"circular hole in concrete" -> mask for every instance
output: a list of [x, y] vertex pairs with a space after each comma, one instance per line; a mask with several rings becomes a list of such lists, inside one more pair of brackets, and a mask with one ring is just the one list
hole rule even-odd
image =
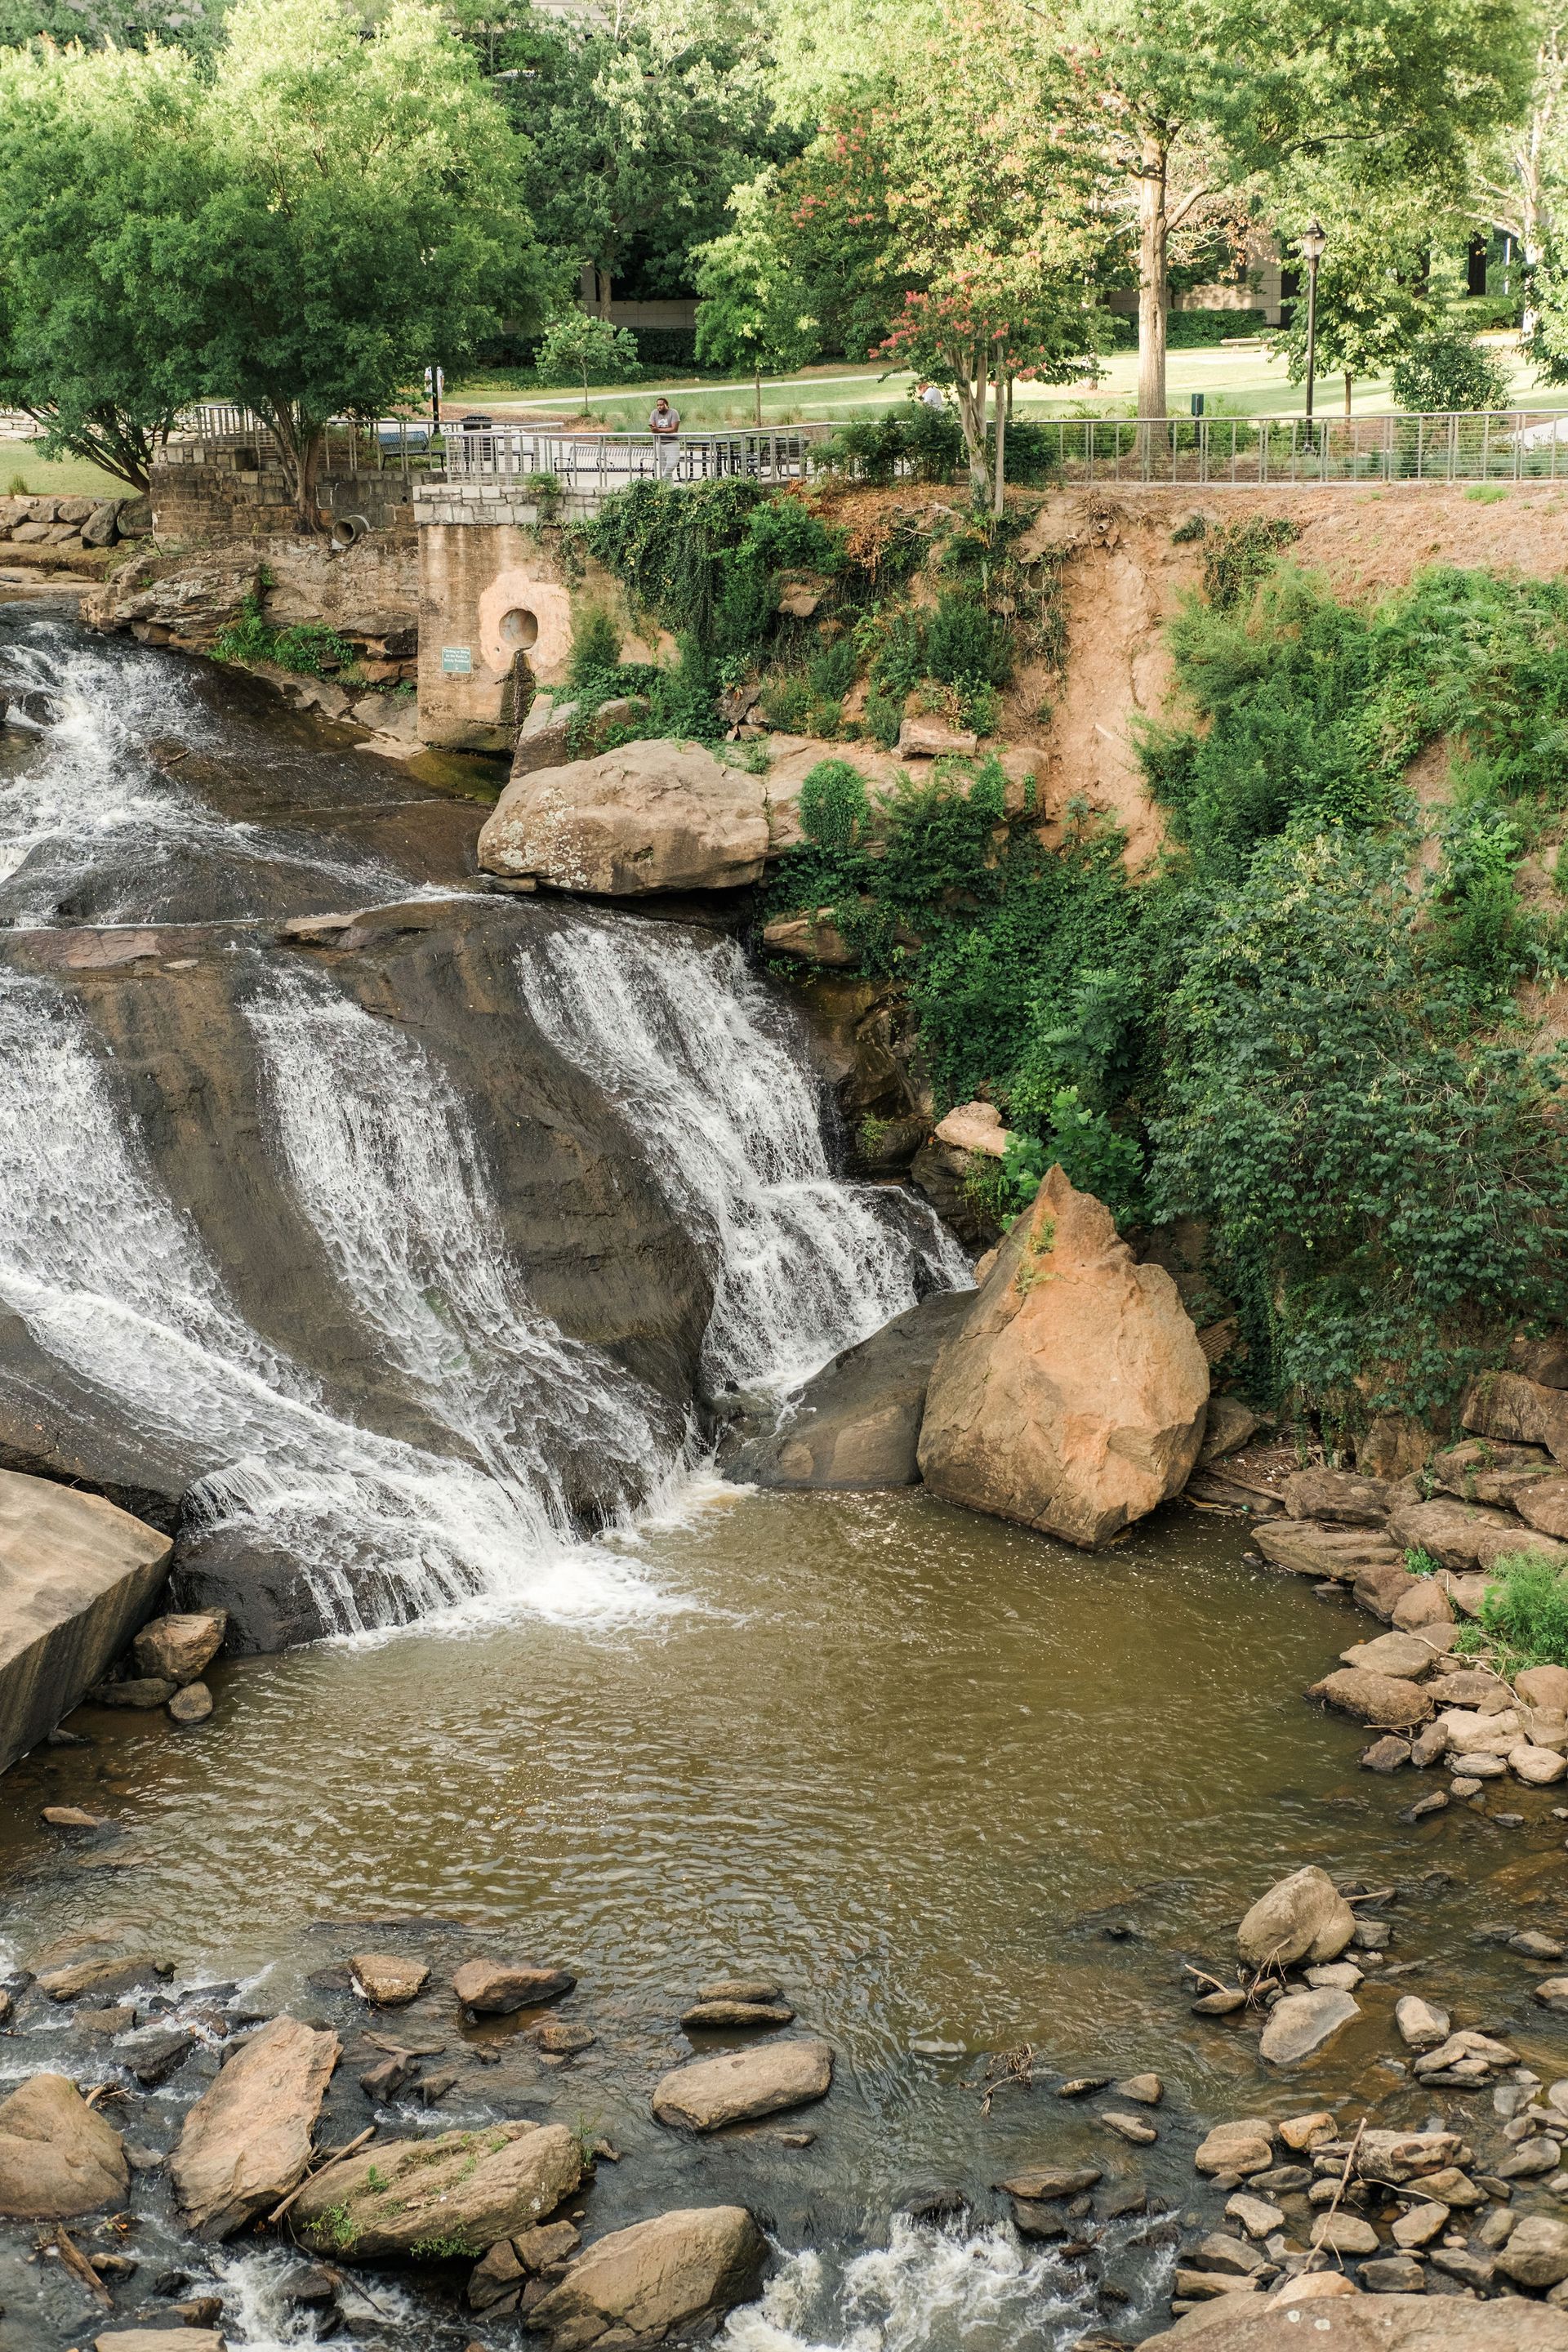
[[531, 648], [537, 640], [539, 630], [537, 617], [532, 612], [520, 608], [514, 608], [506, 614], [500, 624], [500, 635], [506, 645], [514, 650]]

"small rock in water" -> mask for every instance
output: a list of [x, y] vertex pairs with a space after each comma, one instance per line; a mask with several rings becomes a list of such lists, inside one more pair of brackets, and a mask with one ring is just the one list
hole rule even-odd
[[1301, 2116], [1287, 2119], [1279, 2126], [1279, 2135], [1285, 2147], [1295, 2153], [1310, 2151], [1333, 2139], [1338, 2132], [1334, 2118], [1326, 2111], [1319, 2110]]
[[1391, 2233], [1396, 2244], [1406, 2249], [1426, 2246], [1448, 2226], [1448, 2207], [1439, 2202], [1432, 2201], [1415, 2205], [1394, 2221]]
[[1152, 2073], [1141, 2073], [1114, 2084], [1113, 2087], [1119, 2095], [1144, 2105], [1153, 2105], [1160, 2104], [1163, 2095], [1163, 2085], [1160, 2076]]
[[168, 1702], [168, 1713], [174, 1721], [181, 1725], [194, 1725], [209, 1719], [214, 1710], [214, 1701], [210, 1689], [205, 1682], [194, 1681], [176, 1691]]
[[1468, 1773], [1458, 1775], [1450, 1782], [1450, 1792], [1456, 1798], [1462, 1800], [1473, 1797], [1479, 1793], [1481, 1783], [1480, 1780]]
[[1226, 2217], [1239, 2224], [1249, 2238], [1262, 2241], [1284, 2227], [1285, 2214], [1280, 2208], [1258, 2197], [1239, 2191], [1230, 2197], [1225, 2208]]
[[684, 2031], [757, 2029], [787, 2024], [794, 2021], [795, 2011], [784, 2001], [752, 2002], [723, 1999], [709, 1999], [700, 2001], [682, 2014], [680, 2023]]
[[529, 2030], [529, 2037], [542, 2052], [560, 2056], [574, 2055], [595, 2044], [596, 2036], [584, 2025], [563, 2020], [552, 2019], [541, 2022]]
[[1268, 2063], [1283, 2065], [1294, 2064], [1318, 2050], [1362, 2013], [1358, 2003], [1346, 1991], [1320, 1990], [1287, 1995], [1271, 2011], [1260, 2041], [1260, 2055]]
[[1305, 1973], [1308, 1985], [1312, 1989], [1352, 1991], [1364, 1981], [1364, 1972], [1352, 1962], [1341, 1961], [1309, 1968]]
[[1439, 1790], [1432, 1791], [1419, 1800], [1399, 1817], [1403, 1822], [1411, 1824], [1434, 1813], [1447, 1809], [1449, 1802], [1449, 1793]]
[[147, 1678], [166, 1678], [179, 1685], [192, 1684], [218, 1653], [227, 1630], [227, 1612], [218, 1611], [170, 1615], [156, 1619], [142, 1627], [132, 1645], [138, 1673]]
[[1408, 1741], [1391, 1734], [1381, 1738], [1363, 1751], [1360, 1759], [1362, 1769], [1383, 1774], [1393, 1773], [1412, 1762], [1412, 1744]]
[[510, 2014], [525, 2007], [549, 2005], [574, 1989], [577, 1979], [566, 1970], [524, 1962], [509, 1963], [475, 1959], [463, 1963], [453, 1975], [452, 1987], [461, 2006], [479, 2014]]
[[1536, 2289], [1550, 2288], [1568, 2278], [1568, 2223], [1542, 2215], [1529, 2215], [1521, 2220], [1496, 2258], [1496, 2266], [1519, 2285]]
[[1132, 2114], [1111, 2110], [1101, 2114], [1100, 2122], [1130, 2143], [1143, 2145], [1155, 2143], [1158, 2136], [1155, 2127], [1143, 2117]]
[[1413, 1995], [1405, 1995], [1397, 2001], [1394, 2013], [1396, 2027], [1406, 2046], [1424, 2052], [1439, 2048], [1449, 2040], [1451, 2022], [1448, 2013]]
[[1377, 2233], [1372, 2224], [1361, 2217], [1342, 2210], [1324, 2215], [1312, 2225], [1311, 2244], [1338, 2252], [1354, 2254], [1376, 2253], [1378, 2246]]
[[1373, 2294], [1420, 2294], [1426, 2292], [1426, 2279], [1424, 2266], [1408, 2253], [1384, 2256], [1363, 2263], [1358, 2276], [1363, 2291]]
[[350, 1958], [349, 1969], [353, 1990], [363, 2000], [376, 2007], [399, 2007], [414, 2000], [427, 1984], [430, 1970], [424, 1962], [395, 1955], [362, 1954]]
[[997, 2184], [1005, 2194], [1035, 2204], [1076, 2196], [1092, 2188], [1104, 2177], [1100, 2166], [1034, 2168], [1016, 2175]]
[[89, 1696], [96, 1704], [150, 1710], [166, 1705], [174, 1696], [178, 1685], [171, 1679], [164, 1677], [139, 1677], [118, 1682], [104, 1683], [95, 1686]]
[[1267, 2265], [1267, 2258], [1250, 2242], [1222, 2232], [1215, 2232], [1205, 2237], [1185, 2257], [1187, 2263], [1195, 2268], [1220, 2272], [1248, 2278]]
[[1057, 2087], [1056, 2095], [1062, 2098], [1077, 2098], [1103, 2089], [1110, 2086], [1112, 2078], [1099, 2076], [1069, 2078]]
[[1232, 2175], [1244, 2177], [1263, 2172], [1272, 2164], [1272, 2126], [1264, 2119], [1245, 2119], [1215, 2126], [1196, 2149], [1193, 2162], [1199, 2171], [1215, 2177]]
[[790, 2131], [779, 2133], [778, 2137], [779, 2145], [796, 2149], [803, 2149], [814, 2144], [817, 2136], [814, 2131]]
[[700, 2002], [730, 2001], [752, 2004], [766, 2004], [783, 2001], [782, 1988], [772, 1980], [758, 1978], [718, 1980], [700, 1987], [698, 1998]]
[[1508, 1948], [1515, 1952], [1529, 1958], [1549, 1960], [1560, 1959], [1563, 1956], [1564, 1947], [1561, 1940], [1536, 1930], [1525, 1930], [1510, 1937]]
[[41, 1812], [41, 1820], [49, 1826], [61, 1829], [96, 1830], [110, 1826], [109, 1817], [92, 1813], [80, 1807], [68, 1806], [46, 1806]]
[[1220, 1989], [1201, 1997], [1192, 2003], [1193, 2014], [1206, 2016], [1222, 2016], [1234, 2014], [1246, 2008], [1247, 1995], [1240, 1989]]
[[408, 2056], [392, 2056], [385, 2059], [360, 2077], [361, 2087], [369, 2100], [377, 2105], [388, 2104], [417, 2074], [417, 2063]]

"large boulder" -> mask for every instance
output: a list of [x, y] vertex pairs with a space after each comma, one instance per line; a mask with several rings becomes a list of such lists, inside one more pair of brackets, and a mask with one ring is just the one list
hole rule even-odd
[[1289, 1517], [1346, 1526], [1382, 1526], [1394, 1499], [1387, 1484], [1352, 1472], [1338, 1471], [1320, 1465], [1292, 1475], [1284, 1483], [1284, 1495]]
[[942, 1344], [961, 1327], [974, 1302], [973, 1292], [935, 1293], [837, 1357], [808, 1381], [777, 1429], [745, 1443], [725, 1467], [731, 1478], [771, 1487], [866, 1491], [918, 1483], [918, 1442], [930, 1376]]
[[420, 2140], [381, 2142], [313, 2176], [292, 2209], [295, 2231], [319, 2251], [358, 2259], [420, 2250], [471, 2259], [547, 2216], [580, 2185], [582, 2168], [580, 2142], [566, 2126], [515, 2120]]
[[336, 2034], [280, 2015], [259, 2029], [228, 2058], [215, 2082], [188, 2112], [169, 2168], [186, 2221], [198, 2235], [225, 2238], [289, 2194], [302, 2178], [310, 2155], [312, 2131], [341, 2048]]
[[1300, 1960], [1325, 1962], [1337, 1958], [1349, 1944], [1355, 1925], [1353, 1913], [1325, 1872], [1315, 1866], [1306, 1866], [1274, 1885], [1246, 1914], [1237, 1932], [1240, 1958], [1255, 1967], [1287, 1966]]
[[702, 2134], [736, 2122], [814, 2102], [825, 2096], [831, 2086], [834, 2061], [830, 2045], [818, 2039], [775, 2040], [759, 2047], [732, 2052], [679, 2067], [665, 2074], [656, 2086], [652, 2103], [654, 2116], [660, 2122]]
[[[1361, 2294], [1342, 2273], [1323, 2271], [1289, 2283], [1274, 2296], [1226, 2294], [1186, 2315], [1169, 2330], [1144, 2339], [1141, 2352], [1279, 2352], [1282, 2344], [1300, 2336], [1311, 2343], [1310, 2315], [1316, 2311], [1335, 2352], [1568, 2352], [1568, 2312], [1513, 2296], [1484, 2302], [1454, 2295]], [[1289, 2325], [1298, 2303], [1303, 2325]]]
[[1310, 1687], [1308, 1696], [1352, 1716], [1364, 1724], [1384, 1730], [1405, 1730], [1429, 1719], [1434, 1710], [1432, 1698], [1413, 1681], [1385, 1673], [1348, 1666], [1340, 1668]]
[[43, 2073], [29, 2078], [0, 2104], [0, 2216], [19, 2220], [64, 2220], [122, 2201], [128, 2190], [129, 2174], [121, 2135], [80, 2096], [74, 2084], [60, 2074]]
[[1426, 1551], [1443, 1569], [1458, 1572], [1491, 1570], [1500, 1556], [1529, 1551], [1568, 1564], [1568, 1545], [1524, 1526], [1512, 1513], [1439, 1496], [1427, 1502], [1400, 1507], [1388, 1517], [1385, 1532], [1396, 1546]]
[[170, 1537], [105, 1499], [46, 1479], [0, 1470], [0, 1771], [46, 1737], [97, 1682], [145, 1614], [166, 1580], [173, 1548]]
[[723, 764], [700, 745], [654, 739], [513, 778], [479, 836], [479, 857], [486, 871], [510, 877], [533, 877], [562, 890], [615, 897], [741, 886], [760, 880], [770, 843], [761, 780]]
[[1209, 1383], [1208, 1364], [1173, 1278], [1162, 1267], [1136, 1263], [1102, 1203], [1073, 1188], [1059, 1165], [1046, 1177], [1032, 1208], [1016, 1221], [961, 1330], [944, 1344], [931, 1375], [919, 1444], [919, 1467], [933, 1494], [1093, 1548], [1182, 1490], [1203, 1441]]
[[571, 2265], [563, 2280], [532, 2306], [524, 2318], [527, 2328], [549, 2336], [552, 2352], [579, 2352], [613, 2329], [630, 2332], [639, 2342], [657, 2342], [674, 2331], [694, 2329], [755, 2296], [768, 2249], [763, 2232], [745, 2207], [724, 2206], [673, 2211], [618, 2231], [596, 2242]]
[[1568, 1393], [1514, 1371], [1483, 1373], [1469, 1388], [1461, 1403], [1462, 1426], [1479, 1436], [1544, 1447], [1556, 1461], [1568, 1463]]

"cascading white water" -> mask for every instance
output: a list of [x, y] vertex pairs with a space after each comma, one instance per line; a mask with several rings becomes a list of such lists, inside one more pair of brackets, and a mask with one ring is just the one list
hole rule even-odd
[[837, 1180], [829, 1167], [817, 1091], [787, 1013], [757, 979], [732, 941], [701, 942], [668, 926], [620, 915], [587, 915], [524, 949], [520, 961], [529, 1006], [542, 1031], [622, 1108], [672, 1207], [711, 1252], [716, 1295], [704, 1348], [704, 1374], [715, 1389], [725, 1381], [785, 1394], [827, 1360], [913, 1304], [920, 1291], [963, 1286], [970, 1281], [969, 1263], [931, 1210], [903, 1192]]
[[425, 1397], [431, 1413], [547, 1533], [569, 1536], [573, 1516], [561, 1485], [563, 1465], [584, 1446], [613, 1471], [620, 1505], [630, 1505], [668, 1459], [658, 1405], [628, 1371], [563, 1333], [531, 1307], [506, 1249], [470, 1123], [447, 1076], [416, 1039], [367, 1013], [316, 976], [296, 971], [274, 977], [246, 1011], [263, 1049], [271, 1111], [294, 1192], [361, 1316], [379, 1331], [389, 1356]]
[[98, 910], [100, 920], [142, 919], [153, 910], [158, 877], [205, 862], [220, 872], [256, 859], [328, 881], [358, 903], [408, 896], [407, 877], [374, 857], [339, 855], [319, 838], [290, 835], [275, 827], [227, 821], [209, 809], [152, 759], [153, 747], [161, 740], [197, 750], [216, 735], [192, 684], [174, 659], [90, 642], [58, 620], [31, 619], [7, 625], [0, 650], [0, 686], [47, 694], [58, 715], [35, 730], [37, 745], [0, 772], [0, 885], [10, 883], [7, 911], [18, 926], [53, 924], [61, 890], [100, 866], [111, 872], [110, 897]]
[[405, 1622], [486, 1596], [498, 1606], [560, 1616], [639, 1612], [663, 1604], [633, 1566], [592, 1546], [570, 1543], [552, 1523], [551, 1505], [517, 1477], [503, 1486], [474, 1462], [442, 1457], [356, 1427], [332, 1412], [308, 1373], [258, 1336], [234, 1305], [199, 1236], [167, 1196], [72, 1007], [44, 982], [6, 979], [0, 989], [0, 1297], [21, 1318], [37, 1344], [167, 1461], [200, 1475], [189, 1501], [198, 1526], [264, 1538], [294, 1559], [326, 1622], [342, 1633]]

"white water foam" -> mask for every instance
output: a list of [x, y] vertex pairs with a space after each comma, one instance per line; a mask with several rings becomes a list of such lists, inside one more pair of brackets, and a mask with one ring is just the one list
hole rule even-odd
[[894, 2217], [887, 2246], [860, 2253], [838, 2270], [815, 2250], [788, 2254], [758, 2302], [731, 2314], [720, 2341], [726, 2352], [1014, 2352], [1014, 2347], [1068, 2345], [1089, 2329], [1095, 2317], [1092, 2292], [1083, 2274], [1047, 2248], [1026, 2250], [1011, 2228], [1000, 2224], [949, 2231], [900, 2215]]
[[59, 715], [39, 730], [36, 754], [0, 777], [0, 884], [14, 880], [31, 858], [37, 866], [12, 893], [11, 917], [21, 927], [53, 925], [61, 891], [102, 863], [120, 876], [121, 903], [98, 909], [98, 920], [139, 919], [157, 895], [150, 887], [157, 874], [208, 861], [217, 871], [251, 859], [298, 868], [316, 882], [340, 887], [356, 903], [412, 896], [405, 877], [381, 859], [336, 856], [324, 841], [217, 816], [154, 761], [152, 750], [161, 740], [197, 750], [216, 733], [177, 659], [136, 648], [96, 646], [62, 623], [37, 618], [7, 630], [0, 647], [0, 678], [7, 688], [47, 693]]
[[384, 2341], [389, 2322], [395, 2336], [412, 2329], [422, 2315], [414, 2296], [393, 2280], [378, 2274], [373, 2282], [344, 2273], [333, 2305], [322, 2310], [295, 2304], [288, 2293], [290, 2283], [312, 2266], [307, 2257], [289, 2249], [240, 2250], [226, 2246], [212, 2252], [212, 2267], [223, 2305], [223, 2333], [226, 2342], [247, 2352], [284, 2352], [321, 2341], [323, 2326], [334, 2347], [347, 2352], [361, 2340]]
[[327, 1624], [346, 1634], [398, 1625], [437, 1612], [613, 1619], [662, 1609], [662, 1596], [633, 1565], [599, 1547], [573, 1543], [515, 1486], [502, 1486], [476, 1463], [443, 1457], [359, 1428], [331, 1412], [311, 1376], [256, 1333], [235, 1306], [198, 1234], [167, 1195], [73, 1008], [43, 982], [6, 979], [0, 988], [0, 1297], [22, 1318], [35, 1341], [160, 1454], [196, 1476], [188, 1505], [196, 1527], [265, 1543], [294, 1559]]
[[725, 1381], [785, 1395], [833, 1356], [910, 1307], [922, 1291], [968, 1286], [969, 1263], [928, 1206], [894, 1189], [843, 1182], [832, 1174], [824, 1137], [821, 1102], [797, 1029], [731, 940], [700, 941], [670, 927], [618, 914], [586, 914], [524, 949], [519, 961], [529, 1007], [544, 1034], [620, 1107], [671, 1207], [708, 1250], [716, 1290], [704, 1349], [704, 1375], [715, 1390]]

